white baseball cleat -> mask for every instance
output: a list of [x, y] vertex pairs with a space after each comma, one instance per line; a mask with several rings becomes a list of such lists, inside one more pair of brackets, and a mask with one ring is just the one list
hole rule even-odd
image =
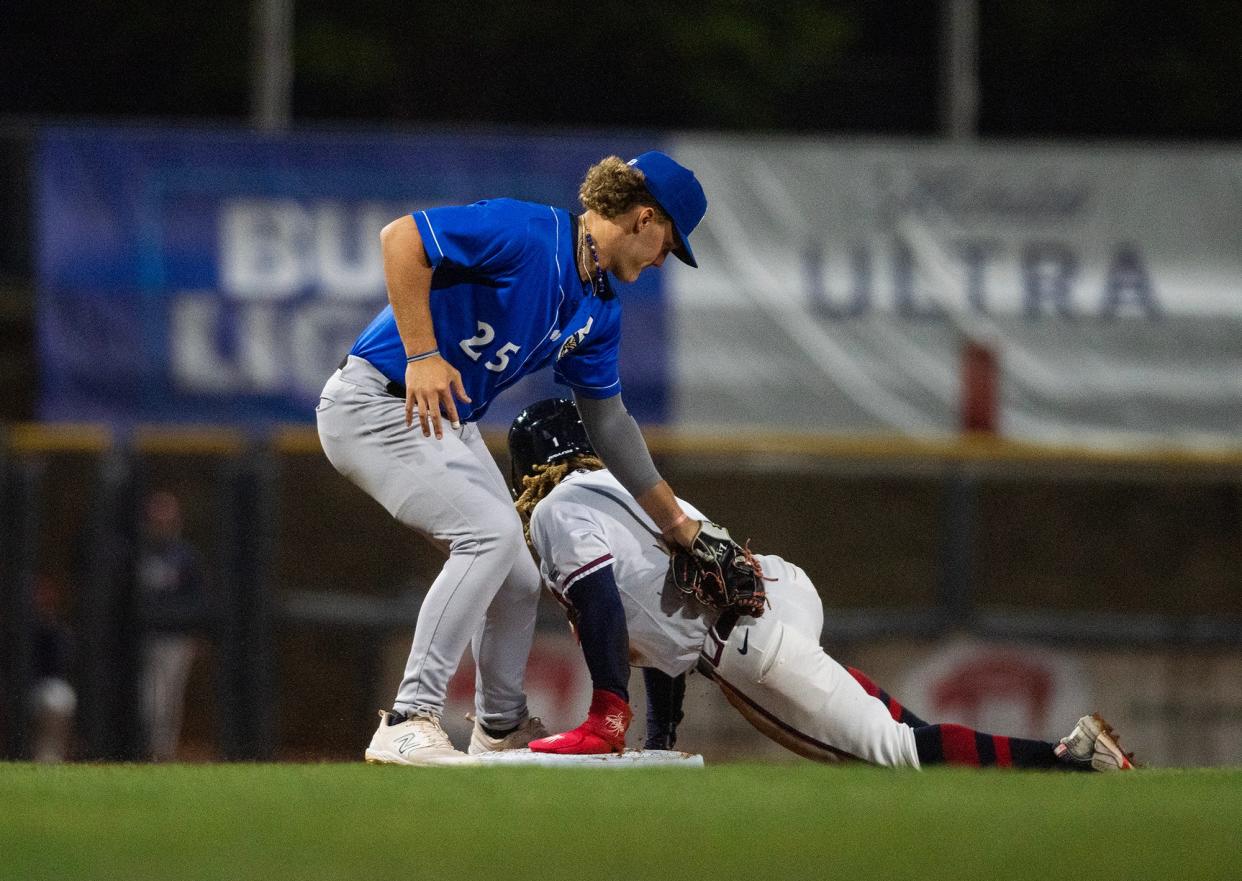
[[1081, 717], [1069, 736], [1061, 739], [1055, 750], [1057, 756], [1067, 761], [1090, 765], [1093, 770], [1104, 772], [1133, 770], [1134, 766], [1129, 755], [1122, 751], [1112, 727], [1097, 713]]
[[365, 753], [366, 762], [376, 764], [393, 764], [423, 766], [475, 764], [474, 759], [453, 747], [438, 718], [426, 715], [416, 715], [404, 718], [382, 709], [379, 713], [381, 721]]
[[549, 733], [539, 717], [528, 716], [521, 724], [502, 738], [493, 738], [484, 731], [480, 723], [475, 719], [470, 744], [468, 748], [470, 755], [480, 755], [503, 750], [526, 749], [531, 741], [546, 737]]

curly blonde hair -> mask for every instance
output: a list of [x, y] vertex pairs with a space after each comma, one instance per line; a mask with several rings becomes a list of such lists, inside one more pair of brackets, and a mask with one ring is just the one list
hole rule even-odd
[[599, 470], [605, 467], [603, 462], [598, 457], [587, 455], [576, 455], [556, 463], [534, 466], [534, 474], [522, 477], [523, 492], [515, 502], [515, 507], [521, 519], [527, 544], [530, 545], [529, 527], [531, 514], [535, 506], [545, 497], [570, 473], [579, 469]]
[[654, 208], [662, 220], [668, 221], [669, 217], [647, 189], [643, 172], [614, 155], [605, 158], [589, 168], [579, 190], [579, 200], [585, 209], [592, 210], [609, 219], [619, 216], [637, 204]]

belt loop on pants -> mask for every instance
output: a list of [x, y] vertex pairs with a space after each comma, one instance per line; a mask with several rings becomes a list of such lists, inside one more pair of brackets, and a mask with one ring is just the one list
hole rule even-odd
[[719, 616], [713, 628], [720, 641], [724, 642], [728, 639], [740, 616], [738, 612], [734, 611], [726, 611]]
[[718, 667], [724, 650], [725, 645], [740, 616], [737, 612], [729, 611], [721, 614], [713, 627], [709, 629], [707, 636], [715, 645], [710, 652], [705, 642], [700, 654], [699, 669], [705, 675], [711, 676], [711, 669]]
[[[385, 385], [385, 390], [389, 395], [400, 399], [404, 401], [406, 397], [406, 389], [405, 385], [394, 381], [390, 381]], [[350, 356], [348, 353], [338, 365], [338, 370], [343, 370], [346, 366]]]
[[402, 384], [390, 380], [385, 387], [386, 392], [390, 395], [403, 401], [406, 399], [406, 387]]

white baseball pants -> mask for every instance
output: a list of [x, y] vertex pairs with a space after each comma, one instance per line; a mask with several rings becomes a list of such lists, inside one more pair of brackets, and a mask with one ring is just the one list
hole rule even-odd
[[727, 699], [762, 733], [799, 755], [821, 761], [856, 759], [887, 767], [920, 767], [912, 728], [892, 719], [884, 703], [867, 694], [845, 668], [823, 651], [820, 642], [824, 614], [821, 598], [809, 578], [800, 568], [787, 563], [789, 572], [767, 588], [772, 607], [759, 619], [743, 618], [723, 642], [713, 627], [704, 643], [702, 658]]
[[194, 661], [198, 653], [198, 641], [195, 637], [182, 634], [155, 634], [144, 640], [141, 682], [141, 708], [146, 731], [148, 752], [152, 760], [164, 762], [175, 761], [181, 736], [186, 697], [186, 690]]
[[416, 419], [412, 429], [405, 426], [404, 401], [386, 393], [387, 379], [367, 361], [353, 356], [326, 383], [317, 408], [318, 436], [330, 462], [342, 474], [382, 504], [395, 519], [421, 533], [448, 554], [448, 560], [428, 592], [420, 609], [410, 655], [393, 708], [442, 715], [448, 684], [468, 644], [472, 643], [477, 666], [476, 711], [480, 723], [500, 730], [519, 724], [527, 714], [523, 680], [534, 632], [541, 577], [526, 546], [519, 518], [513, 506], [506, 483], [473, 422], [452, 431], [445, 422], [444, 438], [424, 437]]

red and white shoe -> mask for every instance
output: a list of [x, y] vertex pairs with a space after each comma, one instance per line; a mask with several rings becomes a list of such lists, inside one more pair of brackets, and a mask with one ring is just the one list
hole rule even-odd
[[1120, 747], [1117, 736], [1110, 725], [1097, 713], [1080, 718], [1071, 734], [1061, 740], [1055, 749], [1057, 756], [1063, 760], [1084, 764], [1090, 763], [1093, 770], [1105, 772], [1133, 770], [1132, 754], [1125, 753]]
[[621, 697], [609, 691], [598, 689], [593, 692], [593, 696], [586, 721], [575, 729], [529, 742], [530, 751], [567, 755], [588, 755], [624, 752], [625, 746], [625, 737], [633, 715], [631, 708]]

